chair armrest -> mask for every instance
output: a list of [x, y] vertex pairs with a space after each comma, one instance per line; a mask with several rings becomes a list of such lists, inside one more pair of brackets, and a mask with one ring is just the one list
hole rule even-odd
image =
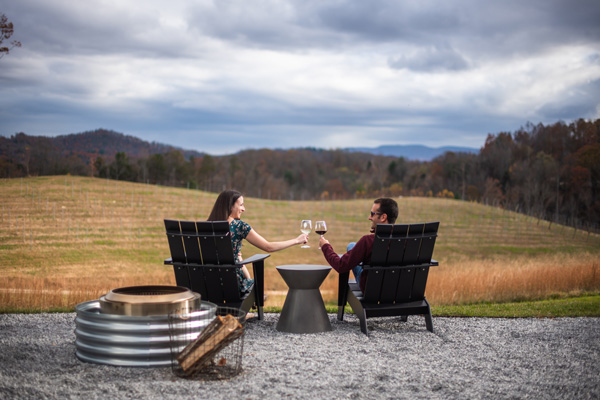
[[253, 270], [254, 284], [254, 291], [255, 297], [254, 301], [257, 307], [259, 316], [258, 314], [259, 319], [263, 319], [264, 293], [264, 260], [270, 256], [270, 254], [257, 254], [248, 258], [237, 263], [238, 266], [245, 264], [252, 263]]
[[164, 262], [165, 265], [172, 265], [173, 263], [172, 258], [167, 258], [169, 259], [165, 259]]
[[420, 264], [402, 265], [378, 266], [373, 266], [367, 265], [362, 268], [366, 271], [381, 271], [396, 270], [400, 270], [418, 268], [436, 266], [438, 266], [438, 262], [434, 260], [430, 262]]
[[439, 266], [439, 264], [437, 260], [431, 259], [431, 266]]
[[236, 265], [240, 265], [262, 261], [267, 258], [270, 257], [270, 254], [256, 254], [246, 259], [236, 263]]

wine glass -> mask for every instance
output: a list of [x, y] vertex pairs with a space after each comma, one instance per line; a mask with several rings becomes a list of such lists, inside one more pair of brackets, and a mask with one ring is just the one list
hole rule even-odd
[[[321, 235], [321, 238], [327, 231], [327, 226], [325, 221], [316, 221], [315, 226], [315, 232], [320, 235]], [[321, 249], [320, 245], [319, 248], [320, 249]]]
[[[301, 223], [301, 232], [307, 235], [312, 231], [312, 221], [310, 220], [302, 220]], [[311, 247], [307, 243], [300, 247], [303, 248], [309, 248]]]

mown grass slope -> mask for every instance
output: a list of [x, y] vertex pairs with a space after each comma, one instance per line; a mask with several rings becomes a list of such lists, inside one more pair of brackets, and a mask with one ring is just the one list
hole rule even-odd
[[[199, 191], [83, 177], [54, 176], [22, 179], [0, 180], [0, 311], [71, 309], [80, 302], [97, 298], [111, 289], [124, 286], [146, 284], [175, 284], [172, 270], [162, 262], [170, 256], [163, 224], [164, 218], [205, 220], [217, 195]], [[401, 209], [399, 222], [441, 221], [434, 257], [441, 265], [431, 270], [426, 295], [434, 307], [522, 301], [569, 297], [600, 293], [600, 237], [595, 234], [549, 223], [490, 206], [447, 199], [407, 197], [397, 199]], [[347, 243], [369, 232], [368, 214], [373, 199], [360, 199], [341, 201], [296, 201], [245, 198], [246, 210], [243, 219], [267, 239], [275, 241], [297, 237], [301, 219], [326, 219], [329, 229], [327, 237], [338, 252], [344, 252]], [[296, 247], [273, 254], [266, 262], [267, 307], [282, 306], [287, 288], [274, 266], [285, 264], [323, 264], [324, 260], [318, 248], [318, 236], [313, 233], [310, 238], [311, 249]], [[337, 293], [337, 274], [332, 272], [321, 287], [324, 299], [333, 306]], [[242, 251], [246, 257], [259, 251], [246, 242]]]

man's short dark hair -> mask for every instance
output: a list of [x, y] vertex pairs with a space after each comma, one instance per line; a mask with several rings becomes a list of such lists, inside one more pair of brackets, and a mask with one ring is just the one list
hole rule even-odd
[[379, 198], [374, 201], [374, 204], [379, 204], [379, 211], [386, 214], [387, 216], [388, 223], [394, 224], [398, 216], [399, 210], [398, 205], [396, 201], [390, 198]]

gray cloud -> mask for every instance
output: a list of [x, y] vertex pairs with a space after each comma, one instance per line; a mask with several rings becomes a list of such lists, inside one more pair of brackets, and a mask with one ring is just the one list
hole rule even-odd
[[600, 79], [590, 82], [572, 87], [565, 96], [551, 99], [540, 107], [538, 112], [540, 120], [560, 120], [569, 121], [576, 115], [587, 116], [594, 115], [598, 115], [600, 104], [599, 105], [600, 93]]
[[0, 98], [0, 134], [9, 135], [18, 132], [54, 135], [89, 130], [100, 126], [147, 139], [221, 153], [249, 147], [323, 146], [342, 147], [354, 139], [367, 146], [387, 143], [460, 144], [479, 148], [488, 133], [514, 130], [526, 123], [600, 117], [600, 7], [596, 0], [431, 1], [407, 2], [402, 1], [302, 0], [211, 1], [173, 0], [167, 4], [153, 0], [137, 3], [125, 2], [20, 0], [3, 6], [3, 11], [15, 25], [15, 38], [24, 44], [0, 61], [0, 84], [5, 95]]
[[416, 46], [435, 46], [452, 41], [451, 45], [461, 44], [466, 48], [505, 54], [514, 51], [536, 51], [558, 44], [564, 44], [585, 42], [596, 43], [600, 40], [600, 28], [597, 22], [600, 17], [600, 7], [596, 0], [535, 0], [524, 2], [517, 0], [498, 2], [473, 0], [446, 2], [433, 1], [407, 2], [383, 0], [374, 3], [349, 0], [326, 2], [316, 0], [283, 2], [263, 0], [250, 2], [220, 1], [210, 5], [200, 4], [191, 7], [190, 26], [203, 33], [219, 38], [257, 46], [294, 49], [301, 48], [327, 48], [333, 44], [354, 45], [358, 42], [378, 45], [387, 43], [408, 44]]
[[418, 50], [409, 56], [403, 55], [396, 58], [391, 58], [388, 63], [391, 68], [398, 69], [406, 68], [415, 71], [433, 72], [436, 71], [456, 71], [468, 69], [469, 65], [468, 61], [462, 56], [448, 46], [437, 46], [429, 48], [423, 48]]

